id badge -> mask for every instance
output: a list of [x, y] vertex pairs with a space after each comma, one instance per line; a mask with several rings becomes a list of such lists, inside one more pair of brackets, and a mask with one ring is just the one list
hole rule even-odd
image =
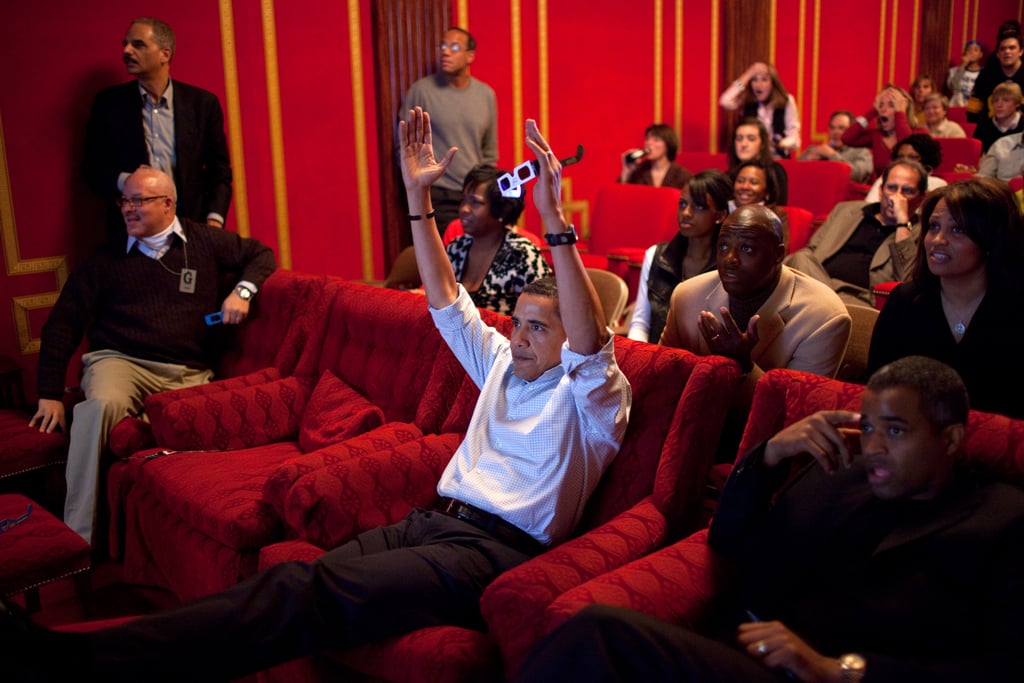
[[197, 270], [184, 267], [181, 271], [179, 286], [179, 291], [182, 293], [186, 293], [191, 294], [195, 292]]

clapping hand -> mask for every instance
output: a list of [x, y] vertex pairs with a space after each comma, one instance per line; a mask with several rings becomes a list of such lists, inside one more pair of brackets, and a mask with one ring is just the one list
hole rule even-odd
[[727, 307], [721, 307], [722, 322], [720, 323], [710, 311], [702, 311], [699, 316], [698, 327], [712, 354], [725, 356], [738, 360], [744, 367], [749, 363], [751, 352], [758, 342], [759, 338], [756, 326], [759, 319], [757, 315], [752, 316], [745, 331], [741, 330]]

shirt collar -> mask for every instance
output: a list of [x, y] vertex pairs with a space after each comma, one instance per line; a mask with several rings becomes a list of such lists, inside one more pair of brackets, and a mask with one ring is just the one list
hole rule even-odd
[[[167, 107], [173, 109], [173, 79], [169, 79], [167, 86], [161, 96], [161, 102], [166, 102]], [[149, 96], [149, 93], [142, 85], [139, 81], [138, 86], [139, 92], [144, 104], [152, 101]]]
[[140, 239], [133, 236], [129, 235], [127, 240], [126, 253], [130, 252], [133, 246], [138, 242], [141, 250], [152, 253], [159, 253], [166, 246], [171, 234], [176, 234], [183, 242], [187, 242], [187, 237], [177, 216], [175, 216], [173, 222], [164, 230], [157, 234]]

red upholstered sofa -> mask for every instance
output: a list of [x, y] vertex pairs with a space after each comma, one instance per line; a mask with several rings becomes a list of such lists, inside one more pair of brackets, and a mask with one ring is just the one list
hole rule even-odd
[[330, 528], [317, 500], [303, 502], [303, 509], [286, 510], [284, 496], [305, 472], [357, 454], [412, 444], [433, 468], [443, 468], [465, 430], [477, 393], [432, 325], [423, 296], [322, 277], [280, 272], [266, 282], [257, 299], [261, 307], [241, 329], [219, 372], [221, 379], [203, 386], [152, 395], [145, 404], [152, 427], [128, 419], [117, 426], [111, 441], [116, 453], [125, 458], [112, 465], [108, 478], [112, 552], [123, 559], [125, 578], [130, 581], [169, 588], [184, 601], [225, 588], [256, 571], [259, 548], [287, 538], [286, 515], [303, 518], [302, 526]]
[[[150, 425], [128, 419], [116, 427], [115, 450], [122, 456], [108, 476], [112, 546], [123, 557], [126, 580], [169, 588], [184, 601], [227, 587], [274, 561], [313, 558], [364, 529], [401, 519], [412, 507], [430, 505], [436, 498], [436, 482], [466, 430], [479, 393], [433, 327], [423, 296], [320, 277], [283, 272], [269, 279], [258, 296], [261, 308], [238, 332], [238, 338], [219, 370], [221, 379], [201, 387], [157, 394], [146, 401]], [[739, 369], [733, 361], [616, 338], [616, 355], [631, 384], [635, 404], [623, 447], [589, 503], [579, 536], [498, 579], [482, 602], [488, 620], [501, 625], [487, 634], [455, 628], [429, 629], [377, 646], [293, 663], [264, 674], [270, 680], [307, 680], [322, 668], [332, 676], [347, 665], [389, 680], [461, 680], [500, 669], [504, 651], [517, 655], [544, 632], [539, 622], [549, 602], [566, 589], [644, 555], [694, 530], [700, 518], [704, 486]], [[484, 319], [508, 334], [511, 320], [484, 312]]]
[[[673, 623], [699, 628], [713, 598], [727, 579], [723, 564], [706, 542], [707, 531], [703, 530], [679, 542], [564, 593], [549, 606], [544, 624], [549, 632], [587, 605], [598, 603], [634, 609]], [[740, 452], [761, 443], [782, 428], [816, 411], [826, 409], [859, 409], [862, 386], [789, 370], [771, 370], [758, 383]], [[1024, 421], [971, 410], [965, 454], [973, 465], [1018, 485], [1024, 485]]]
[[[702, 495], [731, 393], [739, 379], [737, 365], [718, 357], [701, 358], [684, 351], [617, 338], [616, 356], [631, 385], [634, 399], [630, 422], [622, 449], [589, 503], [577, 537], [500, 576], [484, 594], [480, 607], [491, 628], [487, 634], [456, 627], [428, 628], [385, 643], [289, 663], [261, 675], [264, 681], [333, 680], [347, 668], [376, 679], [396, 681], [445, 681], [490, 680], [501, 677], [502, 656], [517, 658], [544, 633], [542, 618], [549, 602], [567, 589], [646, 554], [695, 528], [701, 509]], [[429, 478], [429, 487], [421, 487], [381, 514], [375, 481], [412, 481], [396, 468], [420, 461], [415, 457], [394, 458], [397, 450], [365, 454], [310, 471], [296, 480], [286, 498], [286, 525], [297, 538], [262, 549], [260, 567], [291, 559], [310, 560], [369, 525], [395, 521], [416, 505], [425, 506], [436, 500], [434, 485], [444, 463]], [[320, 506], [310, 522], [292, 513], [293, 507], [308, 509], [315, 501]], [[398, 502], [400, 492], [393, 486], [384, 486], [387, 500]]]

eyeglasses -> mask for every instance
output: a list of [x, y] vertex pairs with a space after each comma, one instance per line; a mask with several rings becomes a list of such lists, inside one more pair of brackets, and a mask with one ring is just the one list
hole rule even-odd
[[448, 50], [453, 53], [456, 53], [468, 49], [457, 43], [451, 43], [451, 44], [442, 42], [439, 46], [439, 51], [444, 52], [442, 51]]
[[152, 201], [160, 199], [166, 199], [169, 195], [158, 195], [160, 196], [140, 197], [128, 197], [122, 196], [116, 199], [115, 201], [118, 207], [128, 206], [130, 208], [139, 209], [145, 204]]

